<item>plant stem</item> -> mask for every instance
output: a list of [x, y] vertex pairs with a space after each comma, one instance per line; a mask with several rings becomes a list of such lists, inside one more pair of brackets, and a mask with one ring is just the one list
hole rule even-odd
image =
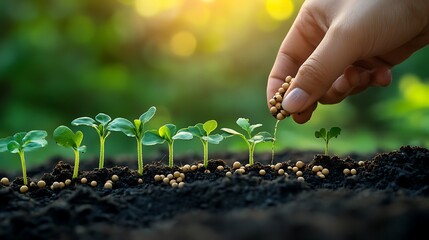
[[137, 140], [137, 147], [138, 163], [138, 174], [141, 175], [143, 174], [143, 162], [142, 149], [142, 145], [141, 140], [140, 138], [136, 138]]
[[325, 143], [325, 156], [328, 156], [328, 149], [329, 151], [328, 146], [329, 140], [326, 140]]
[[274, 159], [274, 153], [275, 153], [274, 149], [276, 140], [277, 128], [280, 121], [281, 120], [277, 120], [274, 128], [273, 139], [271, 150], [272, 156], [271, 161], [271, 165], [273, 165]]
[[22, 168], [23, 177], [23, 181], [24, 185], [27, 185], [27, 181], [26, 166], [25, 160], [24, 153], [23, 151], [20, 151], [18, 152], [20, 157]]
[[100, 136], [100, 152], [99, 165], [99, 169], [105, 168], [104, 167], [104, 152], [105, 138]]
[[254, 164], [254, 150], [256, 145], [255, 143], [251, 143], [250, 145], [249, 143], [249, 164], [252, 165]]
[[71, 178], [75, 179], [78, 178], [78, 174], [79, 162], [79, 151], [75, 149], [73, 149], [75, 156], [75, 162], [74, 166], [73, 177]]
[[203, 158], [204, 156], [203, 160], [204, 166], [206, 169], [208, 165], [208, 141], [202, 141], [203, 143]]
[[170, 143], [168, 144], [169, 148], [169, 167], [173, 168], [171, 167], [173, 167], [173, 141], [170, 145]]

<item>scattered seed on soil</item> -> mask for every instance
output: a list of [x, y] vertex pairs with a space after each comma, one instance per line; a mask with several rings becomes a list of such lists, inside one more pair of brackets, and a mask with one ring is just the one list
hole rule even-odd
[[97, 186], [97, 182], [94, 180], [93, 181], [92, 180], [90, 184], [92, 187], [96, 187]]
[[[141, 178], [138, 179], [138, 184], [143, 184], [143, 179]], [[167, 177], [167, 179], [168, 179], [168, 178]]]
[[29, 189], [28, 186], [24, 185], [20, 187], [20, 191], [21, 193], [25, 193], [28, 192]]
[[312, 168], [312, 172], [317, 173], [319, 171], [319, 167], [317, 166], [313, 166]]
[[350, 170], [347, 168], [346, 167], [343, 171], [343, 172], [345, 175], [349, 175], [350, 174]]
[[299, 177], [303, 175], [303, 172], [301, 171], [297, 171], [296, 174], [297, 177]]
[[285, 173], [284, 169], [279, 169], [278, 171], [278, 175], [284, 175]]
[[31, 182], [30, 185], [30, 187], [36, 187], [37, 186], [35, 182]]
[[65, 183], [63, 182], [59, 182], [61, 190], [62, 189], [65, 187]]
[[104, 188], [107, 189], [112, 189], [113, 185], [111, 184], [113, 183], [107, 182], [104, 184]]
[[180, 173], [180, 178], [185, 179], [185, 174], [184, 173]]
[[228, 171], [228, 173], [227, 171], [225, 175], [228, 177], [232, 176], [232, 172]]
[[277, 171], [278, 170], [282, 167], [282, 164], [280, 163], [278, 163], [274, 165], [274, 169]]
[[163, 179], [163, 181], [165, 184], [169, 184], [170, 180], [170, 179], [166, 177], [166, 178]]
[[220, 165], [218, 167], [217, 165], [217, 170], [220, 171], [224, 171], [224, 167]]
[[81, 181], [82, 184], [86, 184], [88, 182], [87, 178], [82, 178]]
[[173, 174], [168, 174], [167, 177], [169, 180], [173, 179], [174, 178]]
[[210, 172], [209, 168], [208, 170], [207, 168], [204, 172], [204, 173], [209, 174]]
[[179, 177], [175, 180], [179, 183], [183, 181], [184, 180], [180, 177]]
[[299, 168], [295, 166], [295, 167], [292, 168], [293, 172], [297, 172], [299, 169]]
[[109, 179], [109, 180], [106, 181], [106, 183], [111, 183], [113, 186], [113, 181]]
[[317, 176], [320, 178], [324, 179], [325, 177], [325, 176], [322, 172], [318, 172]]
[[182, 171], [185, 172], [185, 173], [190, 171], [191, 170], [191, 166], [188, 164], [187, 164], [182, 167]]
[[178, 188], [183, 188], [185, 184], [184, 182], [180, 182], [178, 185]]
[[46, 186], [46, 182], [42, 180], [40, 180], [37, 182], [37, 186], [40, 188], [44, 188]]
[[298, 177], [297, 180], [301, 182], [305, 181], [304, 177]]
[[241, 167], [241, 163], [237, 161], [235, 162], [234, 162], [232, 167], [234, 168], [232, 169], [239, 169]]
[[288, 168], [287, 166], [288, 170], [293, 170], [292, 166], [288, 166]]
[[9, 186], [10, 183], [8, 178], [4, 177], [1, 179], [1, 183], [6, 186]]
[[359, 161], [358, 164], [360, 166], [364, 166], [365, 162], [363, 161]]
[[351, 169], [350, 172], [352, 175], [356, 175], [357, 172], [356, 169]]
[[205, 167], [204, 166], [204, 164], [203, 163], [199, 163], [198, 165], [198, 169]]
[[172, 185], [170, 184], [176, 183], [178, 182], [174, 179], [172, 179], [173, 180], [170, 180], [169, 184]]
[[174, 182], [170, 185], [174, 188], [177, 188], [178, 187], [178, 183], [176, 182]]
[[327, 175], [329, 174], [329, 170], [327, 168], [323, 168], [321, 172], [322, 174]]
[[199, 168], [195, 165], [192, 165], [191, 167], [191, 171], [194, 171], [198, 169]]
[[300, 161], [297, 161], [295, 165], [296, 165], [296, 167], [300, 168], [304, 167], [304, 162]]
[[259, 172], [259, 175], [264, 176], [266, 173], [267, 172], [263, 169], [262, 168]]
[[66, 179], [65, 181], [65, 185], [68, 186], [71, 184], [71, 180], [70, 179]]
[[114, 174], [113, 176], [112, 174], [111, 180], [115, 182], [119, 180], [119, 179], [118, 175]]
[[175, 171], [173, 174], [174, 178], [176, 178], [180, 177], [180, 172], [179, 171]]
[[54, 182], [53, 183], [51, 187], [52, 190], [56, 190], [60, 189], [60, 183], [56, 181]]
[[157, 182], [162, 180], [163, 178], [159, 175], [155, 175], [154, 178], [155, 181]]

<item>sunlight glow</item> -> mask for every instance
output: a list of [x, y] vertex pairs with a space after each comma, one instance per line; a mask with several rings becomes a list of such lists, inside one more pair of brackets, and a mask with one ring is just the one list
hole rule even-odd
[[428, 99], [429, 93], [429, 84], [426, 84], [420, 80], [417, 76], [409, 74], [405, 75], [401, 78], [399, 87], [402, 94], [405, 98], [405, 99], [416, 107], [429, 107], [429, 103]]
[[197, 41], [195, 36], [192, 33], [188, 32], [178, 32], [171, 38], [170, 45], [171, 51], [176, 55], [180, 56], [187, 57], [193, 54], [195, 51], [197, 45]]
[[135, 0], [134, 4], [137, 11], [141, 16], [146, 17], [152, 17], [157, 15], [164, 11], [173, 9], [178, 7], [182, 4], [182, 0]]
[[281, 21], [289, 19], [292, 15], [294, 11], [295, 6], [292, 0], [266, 0], [265, 7], [266, 5], [266, 10], [271, 17], [276, 20]]

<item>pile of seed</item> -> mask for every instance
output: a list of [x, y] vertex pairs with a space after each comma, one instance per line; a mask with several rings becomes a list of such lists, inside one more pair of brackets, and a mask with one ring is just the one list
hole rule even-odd
[[287, 117], [291, 115], [290, 114], [282, 108], [282, 103], [284, 96], [285, 93], [291, 84], [294, 79], [290, 76], [285, 77], [285, 81], [275, 94], [269, 101], [271, 114], [278, 120], [282, 120]]

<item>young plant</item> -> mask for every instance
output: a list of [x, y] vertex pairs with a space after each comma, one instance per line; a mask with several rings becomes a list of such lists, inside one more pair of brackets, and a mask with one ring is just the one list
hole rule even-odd
[[191, 133], [194, 137], [196, 137], [200, 139], [203, 145], [203, 159], [204, 167], [207, 168], [208, 164], [208, 145], [209, 143], [214, 144], [219, 144], [224, 138], [222, 135], [218, 134], [209, 135], [217, 128], [217, 121], [215, 120], [209, 120], [204, 123], [199, 123], [194, 126], [191, 126], [178, 132], [187, 132]]
[[193, 138], [193, 135], [190, 133], [185, 131], [177, 132], [176, 126], [173, 124], [166, 124], [162, 126], [157, 130], [155, 129], [147, 131], [146, 131], [143, 137], [142, 141], [144, 145], [151, 145], [162, 144], [165, 142], [169, 143], [168, 144], [169, 154], [169, 167], [173, 167], [173, 147], [174, 141], [179, 139], [182, 140], [189, 140]]
[[107, 128], [108, 130], [113, 131], [123, 132], [127, 136], [136, 138], [137, 144], [138, 168], [138, 172], [141, 176], [143, 173], [143, 167], [142, 144], [142, 140], [144, 133], [144, 124], [148, 122], [152, 118], [156, 112], [156, 107], [152, 106], [144, 113], [137, 119], [132, 122], [124, 118], [117, 118], [112, 121]]
[[33, 130], [28, 132], [23, 132], [17, 133], [10, 137], [0, 139], [0, 152], [4, 152], [8, 151], [11, 153], [18, 153], [20, 158], [21, 162], [23, 177], [23, 181], [24, 185], [27, 185], [27, 178], [26, 167], [25, 156], [24, 152], [32, 151], [36, 149], [41, 148], [47, 145], [47, 141], [44, 139], [47, 135], [47, 131], [37, 130]]
[[328, 131], [327, 132], [325, 128], [321, 128], [319, 131], [315, 131], [315, 137], [318, 138], [323, 138], [325, 143], [325, 156], [328, 156], [329, 152], [328, 146], [330, 139], [334, 138], [335, 137], [336, 139], [341, 132], [341, 128], [337, 127], [333, 127]]
[[75, 133], [69, 128], [65, 126], [61, 125], [55, 129], [53, 133], [53, 137], [57, 144], [64, 147], [69, 148], [71, 148], [74, 152], [75, 158], [74, 169], [72, 178], [75, 179], [78, 177], [79, 159], [79, 153], [81, 152], [85, 152], [86, 148], [86, 146], [81, 146], [81, 145], [83, 138], [83, 134], [80, 130]]
[[266, 132], [267, 131], [260, 132], [252, 136], [252, 132], [257, 128], [262, 126], [262, 124], [258, 124], [250, 125], [249, 120], [244, 118], [239, 118], [236, 122], [238, 126], [240, 126], [246, 133], [246, 135], [232, 129], [228, 128], [222, 128], [221, 130], [225, 132], [226, 132], [226, 137], [237, 136], [241, 137], [246, 143], [248, 145], [249, 153], [249, 164], [252, 165], [254, 164], [254, 152], [256, 144], [263, 142], [267, 142], [274, 141], [274, 139], [271, 135], [270, 133]]
[[110, 135], [110, 131], [108, 131], [109, 122], [111, 121], [111, 117], [109, 115], [102, 113], [100, 113], [96, 115], [95, 120], [89, 117], [81, 117], [76, 119], [71, 122], [72, 125], [79, 126], [81, 125], [93, 127], [97, 132], [99, 136], [100, 144], [99, 166], [99, 169], [102, 169], [104, 166], [104, 147], [106, 138]]

